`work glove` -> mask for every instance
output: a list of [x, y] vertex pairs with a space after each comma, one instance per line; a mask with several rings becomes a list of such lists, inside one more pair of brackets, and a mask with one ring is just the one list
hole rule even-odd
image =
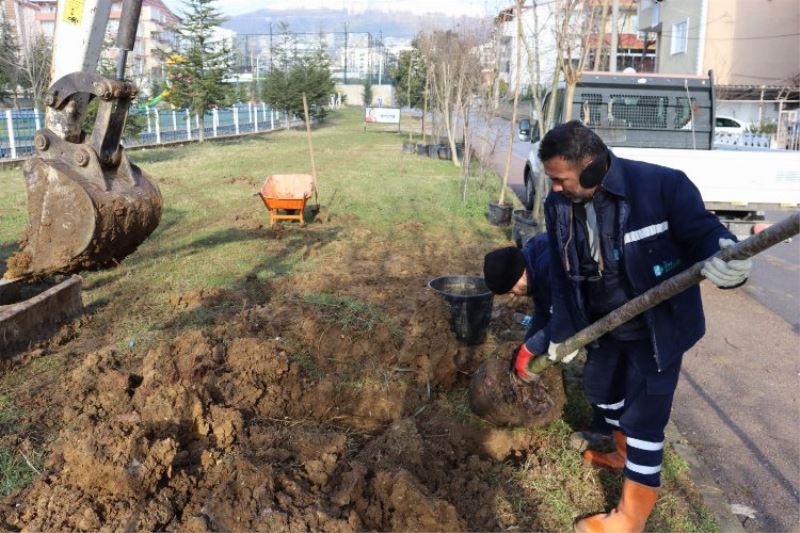
[[537, 356], [528, 349], [523, 342], [514, 353], [512, 360], [512, 365], [511, 372], [524, 382], [529, 382], [534, 381], [538, 377], [534, 374], [529, 373], [527, 369], [529, 361]]
[[[557, 350], [559, 346], [564, 343], [555, 343], [551, 341], [548, 348], [548, 358], [554, 361], [558, 361]], [[580, 350], [575, 350], [564, 357], [560, 362], [565, 364], [571, 362], [578, 354]]]
[[[719, 288], [730, 288], [738, 286], [744, 283], [749, 276], [752, 266], [752, 260], [748, 259], [742, 260], [732, 260], [725, 261], [717, 257], [712, 257], [705, 262], [701, 270], [701, 274], [711, 281]], [[719, 244], [721, 250], [733, 245], [735, 241], [724, 238], [719, 238]]]

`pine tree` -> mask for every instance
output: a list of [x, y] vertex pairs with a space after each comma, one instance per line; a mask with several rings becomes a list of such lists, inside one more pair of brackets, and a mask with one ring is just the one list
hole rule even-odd
[[422, 108], [424, 103], [424, 95], [426, 75], [426, 67], [421, 53], [417, 45], [416, 38], [412, 44], [413, 48], [411, 51], [405, 51], [401, 52], [397, 66], [390, 71], [390, 75], [394, 80], [396, 84], [398, 104], [402, 106], [409, 106], [415, 108]]
[[370, 80], [369, 74], [362, 86], [362, 99], [365, 107], [371, 106], [373, 98], [373, 91], [371, 79]]
[[301, 115], [303, 111], [303, 93], [307, 96], [311, 116], [321, 121], [328, 113], [327, 107], [334, 92], [334, 83], [332, 79], [328, 57], [322, 39], [313, 53], [300, 54], [297, 50], [297, 39], [284, 23], [280, 28], [281, 36], [272, 51], [272, 65], [262, 84], [262, 98], [273, 108], [283, 110], [292, 115]]
[[232, 47], [223, 39], [214, 39], [214, 28], [224, 21], [222, 15], [214, 5], [215, 0], [187, 0], [184, 4], [184, 11], [181, 22], [176, 26], [177, 44], [176, 51], [168, 56], [166, 60], [169, 89], [165, 99], [174, 106], [187, 108], [199, 116], [199, 141], [204, 141], [204, 113], [216, 105], [223, 105], [229, 100], [231, 89], [223, 82], [231, 70]]

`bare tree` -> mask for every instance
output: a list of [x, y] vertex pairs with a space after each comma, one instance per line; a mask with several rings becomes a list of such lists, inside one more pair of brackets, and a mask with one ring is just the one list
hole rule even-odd
[[597, 33], [597, 42], [595, 50], [595, 55], [592, 69], [596, 71], [602, 70], [602, 60], [604, 44], [605, 39], [607, 22], [609, 14], [609, 4], [608, 0], [602, 0], [602, 10], [600, 19], [599, 30]]
[[428, 35], [429, 46], [424, 51], [429, 66], [428, 70], [434, 135], [437, 139], [446, 136], [453, 164], [457, 166], [463, 165], [458, 157], [457, 140], [465, 125], [468, 129], [468, 103], [480, 79], [480, 62], [478, 56], [478, 36], [473, 32], [462, 28], [458, 30], [436, 31]]
[[[50, 83], [50, 67], [52, 59], [52, 42], [42, 34], [36, 34], [14, 50], [11, 46], [5, 47], [0, 52], [0, 66], [6, 72], [10, 74], [14, 85], [13, 90], [15, 94], [17, 85], [30, 94], [35, 107], [42, 108], [44, 95]], [[9, 43], [14, 42], [9, 35], [4, 35], [9, 38]]]
[[505, 202], [505, 196], [508, 185], [508, 181], [512, 157], [513, 143], [515, 135], [515, 129], [520, 91], [522, 66], [522, 42], [524, 38], [522, 19], [522, 11], [525, 0], [516, 0], [515, 6], [516, 28], [516, 48], [515, 83], [510, 132], [509, 141], [502, 185], [498, 204], [502, 206]]
[[559, 10], [560, 20], [558, 26], [558, 57], [566, 84], [563, 106], [563, 120], [566, 122], [572, 119], [572, 112], [574, 95], [577, 84], [584, 70], [590, 47], [589, 41], [595, 13], [592, 3], [584, 0], [561, 0], [561, 6]]

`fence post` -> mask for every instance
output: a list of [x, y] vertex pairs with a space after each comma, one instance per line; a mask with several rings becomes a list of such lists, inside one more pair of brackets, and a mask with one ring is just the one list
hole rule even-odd
[[189, 109], [186, 109], [185, 113], [186, 117], [185, 119], [186, 125], [187, 140], [191, 140], [192, 139], [191, 132], [191, 118]]
[[158, 110], [154, 108], [153, 111], [154, 111], [155, 119], [155, 126], [156, 142], [157, 144], [161, 144], [161, 140], [160, 119], [160, 115]]
[[213, 137], [217, 137], [218, 135], [218, 110], [219, 109], [216, 108], [212, 109], [212, 123]]
[[145, 107], [146, 111], [147, 129], [147, 134], [152, 133], [152, 127], [149, 109]]
[[258, 109], [258, 105], [257, 103], [253, 105], [254, 117], [254, 131], [256, 134], [259, 130], [258, 129], [258, 116], [259, 114]]
[[7, 109], [5, 112], [10, 151], [10, 155], [13, 160], [17, 158], [16, 144], [15, 140], [12, 113], [12, 109]]
[[252, 114], [253, 110], [252, 102], [248, 102], [248, 123], [252, 123], [253, 122], [253, 118]]
[[274, 130], [275, 128], [274, 122], [275, 118], [274, 115], [274, 111], [271, 107], [270, 109], [270, 126], [271, 130]]
[[176, 132], [177, 132], [177, 122], [176, 111], [174, 110], [172, 111], [172, 115], [173, 131]]
[[35, 127], [37, 131], [42, 128], [41, 127], [40, 113], [38, 109], [34, 108], [34, 115]]
[[266, 104], [263, 102], [261, 102], [262, 112], [263, 121], [266, 122]]
[[235, 130], [235, 134], [239, 134], [240, 133], [239, 126], [239, 110], [238, 108], [235, 104], [233, 107], [233, 117]]

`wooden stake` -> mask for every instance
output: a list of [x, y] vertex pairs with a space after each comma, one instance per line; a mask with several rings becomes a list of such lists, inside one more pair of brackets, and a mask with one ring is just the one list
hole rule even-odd
[[306, 94], [303, 92], [303, 101], [305, 122], [310, 155], [312, 171], [312, 176], [314, 184], [314, 188], [315, 198], [317, 206], [317, 211], [320, 208], [317, 178], [314, 155], [311, 133], [309, 113]]
[[[688, 269], [650, 289], [577, 333], [563, 342], [556, 354], [559, 359], [583, 347], [619, 326], [670, 298], [701, 282], [705, 277], [700, 273], [705, 261], [700, 261]], [[800, 233], [800, 213], [796, 213], [769, 227], [760, 233], [722, 250], [714, 255], [726, 261], [732, 259], [747, 259], [767, 249]], [[527, 369], [532, 373], [538, 373], [555, 363], [546, 357], [535, 357]]]

